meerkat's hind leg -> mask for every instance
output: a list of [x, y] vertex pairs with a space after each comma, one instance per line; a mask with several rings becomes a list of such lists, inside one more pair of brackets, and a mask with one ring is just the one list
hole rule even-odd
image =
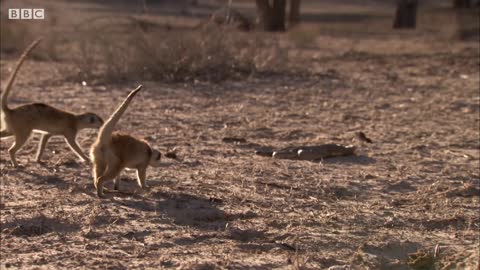
[[16, 161], [16, 153], [25, 143], [28, 139], [30, 135], [31, 131], [28, 131], [24, 132], [20, 132], [16, 134], [15, 135], [15, 141], [12, 145], [8, 150], [11, 162], [13, 167], [17, 167], [18, 165], [18, 163]]
[[98, 197], [102, 198], [104, 197], [103, 190], [103, 186], [106, 180], [107, 181], [112, 180], [118, 176], [122, 168], [122, 167], [119, 162], [112, 161], [107, 167], [103, 175], [101, 176], [96, 179], [96, 185], [97, 193]]
[[98, 159], [94, 159], [93, 162], [92, 171], [93, 169], [93, 174], [94, 180], [93, 178], [95, 188], [97, 188], [97, 181], [100, 177], [100, 176], [104, 175], [106, 167], [106, 165], [103, 161], [103, 160]]
[[149, 188], [149, 187], [146, 183], [146, 173], [147, 167], [141, 167], [137, 168], [137, 177], [138, 185], [142, 188]]
[[36, 161], [39, 162], [40, 162], [40, 160], [45, 148], [48, 141], [52, 136], [51, 134], [47, 133], [42, 133], [42, 134], [39, 145], [36, 156]]
[[86, 154], [84, 153], [83, 152], [79, 146], [76, 140], [75, 135], [68, 135], [64, 137], [67, 143], [70, 147], [77, 155], [83, 162], [89, 162], [90, 160]]

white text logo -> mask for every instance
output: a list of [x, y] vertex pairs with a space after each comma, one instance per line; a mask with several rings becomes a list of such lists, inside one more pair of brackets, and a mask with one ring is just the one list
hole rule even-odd
[[11, 19], [20, 19], [24, 20], [37, 19], [44, 19], [45, 15], [44, 9], [9, 9], [8, 12], [8, 18]]

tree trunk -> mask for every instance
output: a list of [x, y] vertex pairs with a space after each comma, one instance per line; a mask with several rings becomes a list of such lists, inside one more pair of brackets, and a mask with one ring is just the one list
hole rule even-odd
[[298, 24], [300, 20], [300, 5], [301, 0], [290, 0], [289, 22], [289, 26], [292, 26]]
[[263, 30], [268, 31], [269, 27], [269, 22], [271, 19], [270, 8], [268, 0], [256, 0], [257, 11], [258, 15], [258, 23]]
[[454, 0], [454, 7], [457, 8], [470, 8], [471, 6], [471, 1], [469, 0]]
[[286, 4], [286, 0], [274, 0], [273, 2], [273, 6], [272, 10], [273, 12], [272, 31], [285, 31], [285, 22]]
[[259, 23], [264, 31], [285, 31], [285, 16], [286, 0], [273, 0], [273, 5], [271, 5], [269, 0], [256, 0], [256, 2], [259, 18]]
[[418, 4], [418, 0], [398, 0], [397, 5], [397, 7], [393, 28], [415, 28], [416, 26], [416, 17]]

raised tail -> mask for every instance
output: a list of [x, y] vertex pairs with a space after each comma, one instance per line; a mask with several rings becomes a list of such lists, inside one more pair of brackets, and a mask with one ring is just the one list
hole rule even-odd
[[98, 141], [102, 144], [106, 143], [111, 137], [114, 128], [116, 124], [127, 108], [134, 96], [142, 89], [142, 85], [139, 85], [135, 90], [131, 91], [129, 95], [127, 97], [110, 117], [104, 124], [101, 128], [99, 132]]
[[40, 42], [42, 38], [38, 38], [40, 39], [37, 39], [28, 46], [24, 51], [17, 62], [16, 66], [10, 77], [4, 90], [1, 96], [1, 109], [4, 111], [8, 110], [7, 99], [12, 86], [16, 76], [21, 66], [32, 49]]

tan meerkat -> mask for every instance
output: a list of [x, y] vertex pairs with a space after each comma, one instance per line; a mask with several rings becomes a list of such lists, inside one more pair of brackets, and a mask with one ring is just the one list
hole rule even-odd
[[78, 156], [82, 161], [88, 161], [88, 156], [83, 153], [76, 140], [76, 136], [79, 130], [87, 128], [92, 128], [96, 129], [101, 127], [103, 120], [96, 114], [89, 112], [81, 114], [76, 114], [58, 109], [42, 103], [34, 103], [22, 105], [15, 108], [9, 108], [7, 102], [8, 96], [16, 76], [22, 64], [31, 50], [39, 43], [41, 39], [37, 39], [25, 50], [19, 59], [13, 72], [1, 96], [1, 123], [0, 138], [5, 137], [14, 136], [15, 140], [13, 144], [8, 150], [11, 162], [14, 167], [18, 166], [16, 159], [16, 153], [25, 143], [33, 131], [42, 133], [42, 135], [36, 156], [36, 161], [39, 161], [47, 143], [51, 136], [63, 135], [67, 143], [70, 147]]
[[154, 149], [146, 142], [126, 134], [122, 134], [117, 132], [113, 133], [113, 129], [125, 111], [135, 95], [142, 89], [142, 84], [132, 91], [100, 129], [96, 142], [92, 145], [90, 154], [93, 165], [93, 178], [98, 197], [104, 197], [103, 190], [105, 181], [114, 180], [115, 189], [118, 190], [119, 181], [118, 177], [122, 169], [127, 168], [137, 170], [137, 180], [140, 187], [144, 188], [148, 188], [146, 181], [146, 171], [148, 166], [156, 167], [160, 165], [161, 155], [159, 151]]

